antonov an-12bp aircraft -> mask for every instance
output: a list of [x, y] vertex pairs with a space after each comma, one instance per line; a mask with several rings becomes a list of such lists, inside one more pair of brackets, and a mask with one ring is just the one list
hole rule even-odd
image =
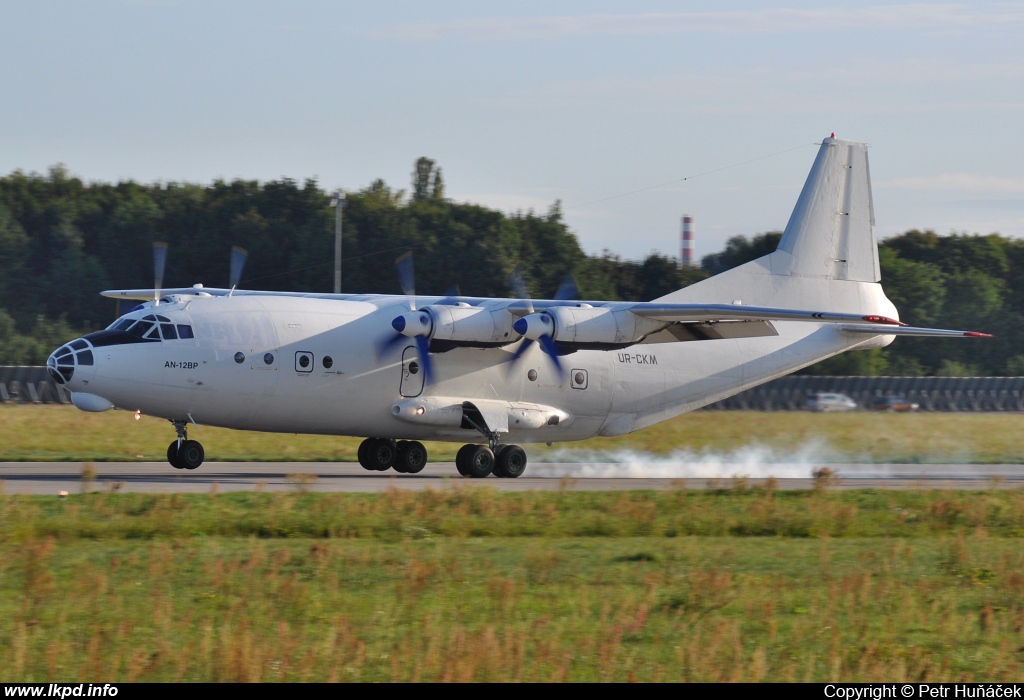
[[74, 405], [89, 412], [117, 408], [168, 419], [178, 434], [166, 453], [173, 468], [196, 469], [205, 459], [201, 443], [186, 437], [189, 425], [210, 425], [246, 430], [366, 437], [358, 450], [360, 465], [369, 470], [418, 473], [429, 459], [421, 440], [464, 442], [456, 461], [462, 476], [516, 478], [524, 473], [528, 456], [516, 443], [556, 443], [629, 433], [698, 408], [845, 351], [884, 347], [897, 336], [983, 337], [985, 333], [906, 327], [881, 287], [866, 145], [834, 138], [823, 141], [776, 252], [650, 302], [623, 302], [262, 292], [203, 288], [107, 291], [104, 296], [146, 301], [105, 329], [63, 345], [48, 360], [48, 373], [69, 391]]

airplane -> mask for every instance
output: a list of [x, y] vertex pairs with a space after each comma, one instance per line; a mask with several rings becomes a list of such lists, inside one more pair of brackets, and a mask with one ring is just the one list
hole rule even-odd
[[48, 359], [48, 374], [71, 393], [72, 404], [84, 411], [122, 409], [169, 420], [177, 433], [167, 450], [167, 462], [176, 469], [196, 470], [206, 457], [201, 443], [188, 437], [188, 426], [210, 425], [243, 430], [364, 437], [357, 460], [366, 470], [416, 474], [429, 462], [423, 440], [463, 442], [455, 462], [461, 476], [517, 478], [525, 472], [529, 458], [519, 443], [560, 443], [630, 433], [696, 409], [845, 351], [886, 347], [898, 336], [992, 337], [982, 332], [908, 327], [882, 290], [866, 144], [836, 138], [824, 138], [775, 252], [649, 302], [550, 299], [416, 296], [410, 278], [403, 281], [408, 295], [290, 293], [236, 290], [238, 267], [228, 290], [202, 287], [104, 291], [104, 297], [144, 302], [106, 328], [60, 346]]

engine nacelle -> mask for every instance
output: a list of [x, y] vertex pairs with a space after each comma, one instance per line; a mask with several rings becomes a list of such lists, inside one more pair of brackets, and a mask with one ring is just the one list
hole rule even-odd
[[520, 337], [512, 328], [515, 317], [505, 308], [494, 310], [462, 303], [457, 305], [434, 305], [401, 314], [392, 320], [392, 326], [398, 333], [411, 338], [428, 337], [433, 341], [449, 341], [453, 344], [461, 344], [485, 346], [497, 346], [515, 342]]
[[458, 305], [432, 305], [429, 309], [434, 319], [434, 332], [432, 339], [436, 340], [497, 345], [511, 343], [519, 338], [512, 328], [515, 317], [505, 308], [494, 310], [483, 307], [460, 304]]
[[548, 333], [559, 343], [583, 345], [626, 345], [640, 342], [648, 335], [670, 325], [663, 321], [650, 319], [636, 315], [625, 309], [615, 310], [609, 308], [580, 305], [551, 307], [542, 312], [528, 315], [518, 320], [514, 326], [515, 330], [533, 340]]

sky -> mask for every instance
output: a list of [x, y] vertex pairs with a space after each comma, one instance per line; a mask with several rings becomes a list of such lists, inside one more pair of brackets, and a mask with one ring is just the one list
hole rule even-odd
[[44, 173], [58, 162], [86, 181], [199, 182], [223, 178], [317, 180], [324, 189], [359, 190], [378, 178], [408, 190], [415, 159], [426, 155], [441, 165], [449, 198], [503, 209], [545, 212], [559, 199], [567, 222], [587, 252], [610, 251], [634, 260], [655, 251], [678, 256], [680, 216], [694, 215], [698, 256], [721, 250], [728, 237], [784, 228], [822, 137], [830, 135], [869, 143], [877, 228], [882, 237], [915, 228], [1024, 237], [1024, 19], [1024, 3], [835, 3], [506, 1], [250, 2], [167, 0], [0, 3], [0, 170]]

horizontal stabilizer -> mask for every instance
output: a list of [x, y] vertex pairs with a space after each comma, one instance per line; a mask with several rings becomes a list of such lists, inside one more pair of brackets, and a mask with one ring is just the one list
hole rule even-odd
[[877, 325], [840, 325], [839, 329], [846, 332], [879, 335], [888, 335], [928, 337], [971, 337], [992, 338], [992, 334], [970, 331], [924, 328], [906, 326], [881, 328]]

